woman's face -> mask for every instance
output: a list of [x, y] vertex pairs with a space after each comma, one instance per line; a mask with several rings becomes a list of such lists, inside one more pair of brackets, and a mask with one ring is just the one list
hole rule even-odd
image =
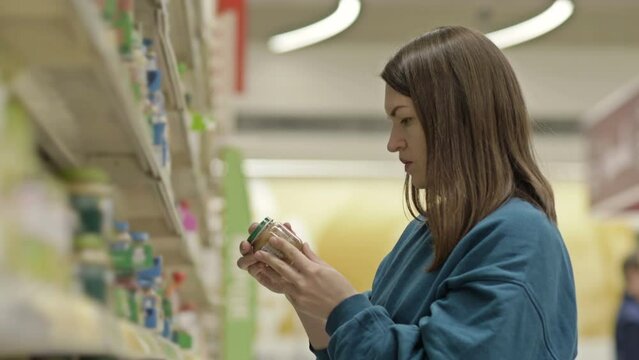
[[387, 146], [388, 152], [399, 152], [399, 160], [404, 164], [405, 170], [412, 178], [412, 184], [417, 188], [424, 188], [426, 183], [426, 142], [422, 126], [417, 116], [413, 102], [411, 98], [403, 95], [396, 91], [390, 86], [386, 85], [385, 96], [385, 110], [392, 124], [390, 136]]

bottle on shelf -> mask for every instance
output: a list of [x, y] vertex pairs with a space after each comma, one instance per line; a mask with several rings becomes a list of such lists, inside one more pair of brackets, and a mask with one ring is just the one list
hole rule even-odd
[[120, 54], [124, 56], [130, 56], [132, 48], [134, 25], [133, 0], [117, 0], [117, 12], [115, 24], [118, 35], [118, 42]]
[[119, 251], [123, 251], [127, 250], [131, 248], [132, 239], [129, 233], [130, 229], [128, 222], [122, 221], [115, 221], [114, 226], [116, 232], [111, 243], [111, 250]]
[[153, 260], [152, 249], [149, 243], [149, 237], [148, 233], [142, 232], [130, 232], [133, 241], [132, 246], [132, 258], [134, 270], [137, 271], [149, 268], [153, 266]]
[[76, 271], [77, 277], [82, 289], [86, 295], [107, 306], [111, 305], [112, 297], [113, 275], [107, 240], [112, 238], [113, 210], [112, 189], [106, 174], [100, 169], [87, 167], [71, 169], [64, 172], [71, 206], [75, 211], [78, 219], [75, 230], [74, 247]]
[[151, 119], [153, 145], [155, 150], [157, 159], [163, 168], [168, 169], [170, 166], [170, 160], [168, 123], [162, 91], [162, 80], [163, 76], [159, 65], [157, 53], [154, 50], [154, 45], [153, 40], [148, 38], [144, 40], [144, 45], [147, 50], [146, 54], [147, 64], [146, 70], [147, 78], [147, 87], [148, 99], [150, 102], [150, 112], [147, 116]]
[[162, 308], [164, 316], [164, 320], [163, 327], [161, 335], [168, 340], [172, 340], [172, 334], [173, 330], [172, 325], [173, 312], [171, 300], [169, 300], [166, 296], [162, 296]]
[[199, 334], [199, 326], [197, 320], [197, 314], [193, 305], [188, 302], [183, 302], [180, 306], [179, 312], [174, 315], [174, 322], [173, 341], [184, 349], [190, 349], [194, 348], [194, 340]]
[[156, 156], [162, 168], [167, 169], [170, 167], [170, 153], [168, 137], [168, 124], [166, 114], [163, 110], [162, 112], [153, 116], [153, 144]]
[[171, 273], [170, 280], [166, 282], [166, 285], [163, 292], [163, 306], [165, 317], [165, 327], [162, 335], [168, 339], [172, 340], [173, 331], [174, 315], [178, 312], [180, 304], [180, 297], [178, 291], [186, 279], [186, 273], [179, 271], [175, 271]]
[[140, 312], [143, 318], [142, 321], [143, 325], [147, 328], [155, 331], [158, 327], [158, 320], [159, 316], [158, 311], [158, 306], [160, 302], [159, 298], [154, 289], [153, 281], [145, 278], [137, 279], [141, 290], [141, 295]]
[[117, 0], [95, 0], [97, 7], [101, 14], [103, 22], [106, 26], [106, 30], [105, 37], [110, 44], [114, 47], [118, 47], [118, 39], [119, 35], [118, 33], [116, 21], [119, 15]]
[[89, 233], [85, 233], [78, 236], [75, 240], [75, 246], [77, 273], [82, 289], [87, 296], [107, 306], [111, 305], [110, 300], [111, 296], [110, 291], [113, 277], [110, 268], [110, 261], [106, 245], [102, 238], [96, 234]]
[[199, 252], [200, 240], [198, 229], [199, 229], [197, 217], [190, 208], [190, 204], [185, 200], [180, 201], [178, 209], [180, 213], [183, 226], [184, 230], [184, 237], [188, 248], [190, 253], [195, 257]]
[[128, 56], [123, 56], [123, 60], [128, 68], [135, 99], [142, 105], [141, 107], [143, 111], [148, 100], [148, 93], [147, 74], [146, 70], [147, 66], [147, 47], [144, 45], [141, 27], [137, 27], [132, 31], [131, 52]]
[[68, 170], [64, 173], [64, 177], [67, 181], [71, 204], [77, 213], [80, 221], [76, 230], [76, 234], [88, 233], [97, 234], [105, 238], [110, 238], [112, 231], [114, 208], [112, 196], [112, 189], [109, 183], [108, 176], [100, 169], [86, 167], [88, 168], [77, 168]]
[[122, 221], [117, 221], [114, 223], [115, 233], [110, 242], [110, 251], [113, 270], [115, 274], [114, 303], [114, 310], [116, 315], [122, 318], [129, 319], [135, 318], [137, 322], [137, 313], [133, 313], [134, 311], [130, 305], [131, 293], [135, 293], [136, 284], [135, 280], [132, 257], [132, 239], [129, 233], [129, 226], [128, 222]]
[[110, 249], [112, 264], [118, 280], [118, 283], [125, 281], [133, 275], [134, 271], [132, 252], [133, 243], [132, 238], [129, 232], [129, 223], [122, 221], [116, 221], [114, 225], [115, 231], [115, 236], [112, 237], [110, 243]]
[[162, 279], [163, 267], [161, 256], [154, 258], [154, 266], [138, 272], [137, 277], [138, 284], [141, 289], [141, 307], [144, 318], [143, 322], [144, 326], [156, 332], [161, 335], [170, 330], [165, 328], [167, 324], [165, 312], [165, 306], [164, 299], [159, 290], [163, 283]]

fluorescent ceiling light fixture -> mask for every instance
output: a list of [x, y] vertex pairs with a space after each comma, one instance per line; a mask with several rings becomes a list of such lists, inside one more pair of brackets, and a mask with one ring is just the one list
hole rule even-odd
[[534, 39], [551, 31], [563, 24], [574, 12], [574, 3], [570, 0], [556, 0], [551, 6], [541, 13], [530, 19], [515, 25], [485, 35], [501, 49], [507, 48]]
[[277, 53], [284, 53], [314, 44], [334, 36], [343, 31], [352, 25], [358, 17], [361, 10], [361, 4], [360, 0], [340, 0], [337, 9], [329, 16], [317, 22], [302, 28], [273, 36], [268, 40], [268, 46], [271, 51]]

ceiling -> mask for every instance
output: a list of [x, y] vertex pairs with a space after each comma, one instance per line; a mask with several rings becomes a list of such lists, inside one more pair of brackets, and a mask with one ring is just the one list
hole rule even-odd
[[[325, 17], [336, 8], [337, 0], [253, 0], [248, 2], [248, 43], [246, 67], [246, 89], [237, 101], [237, 112], [244, 125], [231, 136], [231, 142], [243, 148], [248, 158], [390, 159], [383, 144], [383, 133], [346, 131], [339, 127], [318, 132], [314, 127], [320, 119], [331, 119], [333, 124], [342, 121], [383, 121], [383, 85], [378, 75], [386, 60], [406, 41], [437, 26], [455, 24], [490, 32], [526, 19], [542, 11], [551, 4], [552, 0], [362, 0], [362, 14], [352, 27], [333, 38], [310, 47], [279, 55], [269, 53], [265, 44], [269, 36], [303, 26]], [[639, 80], [639, 0], [575, 0], [575, 14], [564, 25], [545, 36], [504, 51], [517, 73], [532, 117], [541, 122], [578, 123], [597, 104], [625, 85]], [[550, 131], [542, 134], [547, 140], [542, 141], [544, 149], [537, 149], [548, 162], [565, 161], [583, 164], [585, 149], [579, 125], [574, 125], [572, 133]], [[278, 118], [286, 118], [285, 127], [272, 128], [270, 132], [262, 126], [250, 126]], [[297, 119], [300, 125], [291, 127], [291, 119]], [[305, 124], [315, 124], [305, 129]]]
[[[361, 15], [352, 27], [329, 41], [333, 43], [359, 43], [402, 42], [437, 26], [454, 24], [468, 26], [484, 32], [490, 32], [527, 19], [541, 12], [551, 4], [550, 0], [363, 0]], [[639, 26], [635, 26], [639, 10], [639, 0], [575, 0], [576, 9], [573, 17], [563, 26], [552, 33], [523, 46], [554, 45], [579, 45], [590, 44], [639, 46]], [[337, 0], [251, 0], [249, 4], [249, 40], [254, 41], [264, 41], [271, 35], [298, 28], [318, 20], [330, 14], [336, 8]]]

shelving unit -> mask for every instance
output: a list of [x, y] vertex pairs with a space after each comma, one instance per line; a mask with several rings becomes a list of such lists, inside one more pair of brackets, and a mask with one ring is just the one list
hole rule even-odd
[[0, 277], [0, 292], [4, 295], [0, 300], [0, 341], [0, 357], [28, 354], [66, 355], [71, 354], [111, 356], [115, 358], [185, 360], [193, 358], [192, 354], [179, 348], [174, 344], [148, 330], [113, 316], [104, 308], [81, 295], [67, 292], [42, 284], [23, 279]]
[[[173, 165], [172, 177], [176, 194], [183, 199], [189, 199], [195, 207], [200, 223], [200, 237], [205, 244], [209, 244], [209, 237], [206, 213], [206, 204], [204, 200], [207, 196], [201, 161], [198, 149], [201, 143], [201, 137], [191, 132], [190, 127], [191, 119], [188, 111], [181, 77], [178, 71], [178, 59], [184, 59], [183, 63], [190, 67], [195, 79], [193, 86], [195, 90], [191, 97], [196, 98], [193, 102], [196, 108], [203, 93], [203, 76], [198, 75], [202, 68], [199, 56], [199, 47], [193, 27], [194, 23], [191, 0], [166, 2], [161, 0], [142, 0], [135, 3], [136, 17], [140, 18], [144, 25], [143, 32], [148, 35], [158, 44], [161, 51], [160, 58], [160, 66], [165, 77], [164, 86], [164, 92], [169, 95], [166, 102], [170, 130], [172, 159]], [[174, 50], [174, 46], [178, 47], [179, 54]], [[169, 20], [168, 14], [172, 15]]]
[[[213, 311], [220, 303], [201, 280], [198, 248], [187, 244], [181, 218], [176, 206], [178, 200], [189, 199], [198, 218], [202, 245], [210, 244], [207, 208], [208, 189], [204, 173], [206, 157], [200, 155], [202, 136], [191, 131], [190, 108], [204, 112], [208, 108], [206, 74], [195, 16], [195, 4], [191, 1], [135, 0], [135, 17], [143, 26], [143, 34], [154, 39], [163, 79], [170, 133], [171, 169], [163, 169], [156, 157], [145, 119], [130, 87], [127, 72], [92, 0], [23, 0], [0, 2], [0, 68], [10, 69], [8, 85], [21, 101], [36, 125], [39, 146], [55, 171], [80, 166], [96, 166], [108, 172], [116, 190], [119, 217], [127, 220], [133, 229], [149, 231], [156, 254], [162, 255], [167, 271], [180, 270], [187, 274], [187, 281], [180, 290], [182, 297], [194, 302], [200, 311]], [[181, 353], [170, 343], [143, 329], [110, 317], [97, 305], [81, 297], [68, 295], [54, 289], [0, 279], [0, 295], [15, 286], [22, 290], [15, 296], [29, 296], [25, 310], [35, 314], [39, 311], [60, 319], [76, 319], [79, 323], [54, 323], [55, 334], [33, 333], [39, 338], [18, 340], [20, 333], [0, 335], [0, 356], [5, 354], [4, 342], [16, 344], [18, 350], [28, 350], [32, 353], [65, 353], [102, 354], [127, 358], [187, 359], [190, 355]], [[190, 67], [189, 84], [192, 91], [192, 102], [187, 103], [177, 60]], [[8, 299], [0, 298], [0, 313], [7, 313], [21, 301], [14, 297]], [[8, 318], [0, 318], [0, 333], [9, 328]], [[58, 306], [68, 309], [68, 313], [48, 314]]]

